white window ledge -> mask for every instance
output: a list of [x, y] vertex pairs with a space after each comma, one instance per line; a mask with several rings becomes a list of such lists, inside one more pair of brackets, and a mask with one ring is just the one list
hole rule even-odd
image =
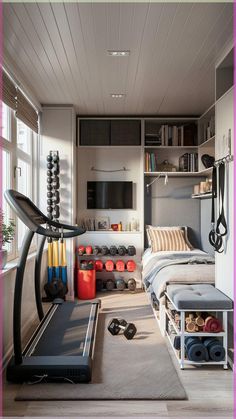
[[[19, 257], [13, 260], [8, 262], [4, 268], [3, 268], [1, 273], [1, 277], [4, 277], [12, 271], [16, 270], [19, 261]], [[36, 251], [35, 251], [31, 253], [30, 253], [27, 258], [27, 262], [28, 261], [32, 259], [35, 258], [36, 254]], [[46, 247], [43, 252], [43, 253], [47, 251]]]

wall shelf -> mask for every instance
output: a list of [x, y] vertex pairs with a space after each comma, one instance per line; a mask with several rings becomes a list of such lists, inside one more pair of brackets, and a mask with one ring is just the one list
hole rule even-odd
[[161, 173], [161, 176], [165, 177], [166, 175], [166, 174], [170, 177], [201, 177], [205, 176], [209, 173], [209, 169], [206, 169], [206, 171], [204, 170], [200, 172], [144, 172], [144, 175], [152, 177], [153, 176], [159, 176]]
[[215, 138], [215, 136], [212, 136], [212, 137], [200, 144], [199, 145], [198, 147], [201, 148], [207, 146], [207, 147], [212, 146], [214, 146]]
[[211, 193], [197, 194], [192, 194], [192, 199], [207, 199], [212, 198], [212, 193], [210, 192]]
[[145, 145], [144, 148], [147, 149], [169, 149], [167, 150], [174, 149], [198, 149], [199, 146], [194, 145], [190, 146], [165, 146], [149, 145]]

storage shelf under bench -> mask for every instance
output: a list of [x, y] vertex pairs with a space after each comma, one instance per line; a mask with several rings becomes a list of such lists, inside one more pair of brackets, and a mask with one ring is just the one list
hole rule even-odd
[[[227, 344], [227, 322], [228, 312], [233, 310], [217, 309], [194, 309], [182, 310], [175, 306], [174, 302], [171, 299], [167, 292], [166, 293], [165, 313], [166, 317], [166, 335], [169, 341], [177, 359], [181, 369], [184, 369], [184, 365], [222, 365], [224, 369], [228, 369]], [[187, 337], [210, 338], [218, 338], [222, 339], [222, 345], [225, 351], [225, 355], [223, 360], [219, 361], [214, 361], [210, 360], [206, 361], [201, 360], [200, 362], [193, 361], [187, 358], [185, 346], [185, 340]], [[222, 319], [222, 325], [223, 331], [214, 333], [212, 331], [211, 333], [202, 331], [189, 332], [185, 330], [186, 313], [193, 312], [199, 312], [203, 313], [204, 312], [218, 313], [216, 314], [221, 313]], [[169, 303], [178, 314], [179, 312], [180, 320], [180, 327], [176, 322], [171, 313], [168, 305]], [[180, 338], [180, 348], [176, 349], [174, 346], [174, 337], [177, 336]], [[173, 330], [171, 333], [170, 331], [169, 323], [172, 326]]]

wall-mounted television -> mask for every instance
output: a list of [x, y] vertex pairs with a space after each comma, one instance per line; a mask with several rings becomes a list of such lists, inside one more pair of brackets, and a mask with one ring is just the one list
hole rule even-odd
[[129, 181], [87, 181], [87, 209], [133, 209], [133, 182]]

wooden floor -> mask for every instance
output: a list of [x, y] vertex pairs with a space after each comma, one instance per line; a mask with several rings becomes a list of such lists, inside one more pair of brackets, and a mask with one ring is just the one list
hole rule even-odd
[[116, 417], [134, 417], [181, 418], [206, 418], [210, 417], [219, 418], [233, 418], [233, 374], [231, 370], [225, 370], [221, 367], [193, 367], [180, 371], [173, 353], [167, 341], [167, 346], [185, 389], [189, 399], [185, 401], [94, 401], [69, 401], [55, 402], [51, 401], [31, 402], [15, 402], [14, 399], [19, 387], [18, 385], [9, 384], [5, 383], [3, 395], [3, 416], [14, 417], [24, 416], [31, 417], [39, 416], [52, 417]]

